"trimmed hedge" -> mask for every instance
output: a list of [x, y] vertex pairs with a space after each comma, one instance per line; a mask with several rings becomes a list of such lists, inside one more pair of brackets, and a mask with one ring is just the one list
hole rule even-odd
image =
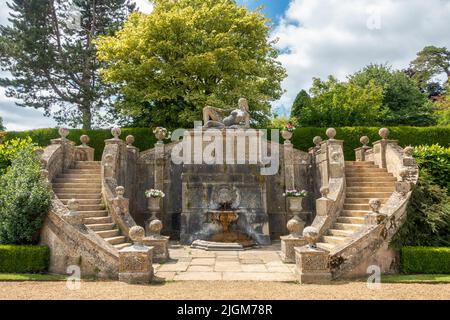
[[444, 274], [450, 274], [450, 247], [403, 247], [401, 250], [401, 271], [405, 273]]
[[[442, 146], [446, 147], [450, 145], [450, 126], [420, 127], [413, 127], [403, 126], [401, 127], [389, 127], [390, 131], [390, 138], [398, 140], [401, 146], [407, 146], [430, 145], [438, 143]], [[355, 159], [354, 149], [361, 146], [359, 141], [360, 137], [366, 135], [370, 138], [372, 142], [381, 139], [378, 135], [379, 127], [342, 127], [337, 129], [336, 139], [344, 140], [344, 149], [346, 161]], [[95, 149], [95, 159], [100, 160], [104, 146], [104, 140], [111, 138], [110, 129], [89, 130], [73, 129], [67, 138], [78, 143], [80, 135], [87, 134], [91, 139], [89, 145]], [[316, 136], [321, 136], [324, 140], [326, 137], [325, 132], [327, 128], [303, 127], [299, 127], [295, 131], [292, 141], [295, 148], [306, 151], [313, 146], [312, 139]], [[19, 132], [8, 132], [6, 140], [17, 138], [23, 138], [30, 136], [33, 140], [41, 146], [47, 146], [50, 142], [50, 140], [59, 137], [57, 129], [40, 129], [36, 130]], [[130, 134], [136, 137], [135, 146], [142, 150], [146, 150], [154, 146], [156, 140], [150, 128], [123, 128], [121, 138], [123, 139]]]
[[0, 245], [0, 273], [39, 273], [47, 271], [49, 263], [49, 248], [46, 246], [18, 245]]

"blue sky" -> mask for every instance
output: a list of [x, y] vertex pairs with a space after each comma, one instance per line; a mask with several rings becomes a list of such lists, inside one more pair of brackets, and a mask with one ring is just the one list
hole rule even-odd
[[268, 17], [272, 19], [273, 23], [274, 23], [282, 17], [289, 4], [290, 0], [238, 0], [238, 3], [241, 4], [246, 5], [249, 9], [253, 10], [259, 6], [263, 6], [263, 11]]
[[[252, 10], [258, 6], [263, 5], [263, 10], [273, 21], [274, 27], [271, 33], [271, 39], [278, 38], [277, 48], [280, 52], [278, 59], [286, 69], [288, 77], [282, 83], [285, 93], [279, 100], [272, 103], [273, 110], [282, 115], [288, 115], [295, 97], [300, 90], [310, 88], [313, 77], [325, 78], [331, 74], [344, 81], [348, 75], [371, 63], [387, 63], [394, 68], [401, 69], [406, 68], [420, 50], [427, 45], [432, 45], [450, 48], [450, 38], [448, 34], [450, 27], [450, 0], [282, 0], [238, 0], [238, 4], [244, 4]], [[23, 130], [57, 126], [53, 119], [44, 117], [42, 111], [14, 106], [14, 101], [4, 96], [4, 89], [0, 87], [0, 113], [8, 130]], [[135, 0], [142, 12], [150, 13], [153, 6], [146, 0]], [[4, 0], [0, 0], [0, 24], [5, 23], [8, 11]]]

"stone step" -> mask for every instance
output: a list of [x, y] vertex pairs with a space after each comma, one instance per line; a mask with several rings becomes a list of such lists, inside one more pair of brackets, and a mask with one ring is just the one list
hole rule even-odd
[[103, 217], [108, 216], [108, 212], [105, 210], [100, 210], [96, 211], [83, 211], [79, 212], [82, 216], [83, 218], [96, 217]]
[[339, 229], [329, 229], [328, 232], [329, 235], [334, 236], [338, 236], [345, 237], [350, 235], [354, 233], [355, 232], [351, 230]]
[[99, 169], [101, 166], [101, 162], [99, 161], [79, 161], [75, 162], [74, 168], [82, 169], [85, 168], [94, 168]]
[[371, 198], [369, 199], [376, 198], [382, 199], [385, 198], [389, 198], [392, 194], [395, 191], [393, 190], [389, 191], [391, 192], [377, 192], [373, 191], [365, 192], [357, 192], [359, 191], [354, 192], [350, 192], [347, 190], [346, 194], [346, 198]]
[[125, 242], [126, 243], [118, 244], [114, 245], [114, 247], [118, 250], [120, 250], [127, 247], [131, 246], [133, 244], [129, 243]]
[[[81, 199], [75, 198], [79, 203], [81, 205], [100, 205], [102, 204], [102, 200], [100, 198], [98, 199]], [[64, 199], [60, 199], [63, 204], [67, 205], [68, 201], [72, 198], [68, 198]]]
[[65, 179], [84, 179], [97, 180], [101, 180], [101, 175], [100, 173], [96, 174], [79, 174], [73, 173], [75, 174], [69, 173], [66, 173], [59, 175], [58, 178]]
[[385, 182], [365, 182], [367, 181], [361, 182], [351, 182], [347, 181], [346, 186], [349, 187], [365, 187], [386, 188], [393, 188], [393, 181]]
[[358, 230], [363, 226], [362, 224], [358, 224], [340, 223], [335, 223], [333, 226], [334, 229], [345, 230], [357, 231]]
[[53, 184], [66, 183], [78, 183], [82, 184], [89, 183], [95, 183], [99, 184], [103, 183], [101, 181], [100, 175], [98, 179], [92, 179], [70, 178], [59, 178], [59, 177], [52, 181]]
[[361, 225], [364, 224], [365, 219], [362, 217], [349, 217], [339, 216], [337, 219], [337, 223], [353, 224], [357, 224]]
[[112, 238], [120, 235], [119, 229], [114, 229], [110, 230], [96, 231], [95, 233], [99, 235], [103, 238]]
[[368, 210], [343, 210], [341, 216], [350, 217], [364, 217], [370, 213], [372, 212]]
[[343, 209], [346, 210], [370, 210], [369, 204], [346, 204], [344, 203]]
[[345, 242], [346, 240], [346, 238], [345, 237], [337, 236], [323, 236], [323, 241], [327, 243], [337, 244], [341, 244]]
[[59, 189], [78, 188], [97, 189], [101, 189], [102, 186], [101, 183], [92, 182], [82, 183], [64, 182], [66, 183], [53, 183], [52, 186], [55, 189]]
[[346, 181], [349, 182], [367, 182], [374, 183], [378, 182], [379, 183], [390, 183], [395, 182], [398, 180], [396, 178], [391, 176], [381, 177], [352, 177], [346, 176]]
[[79, 207], [78, 211], [82, 212], [87, 211], [93, 211], [106, 210], [106, 206], [102, 204], [99, 204], [95, 205], [79, 205]]
[[[348, 196], [345, 200], [344, 204], [368, 204], [371, 198], [348, 198]], [[379, 199], [383, 205], [388, 199], [389, 198], [379, 198]]]
[[101, 187], [97, 187], [99, 188], [53, 188], [54, 192], [57, 194], [84, 194], [82, 195], [89, 194], [97, 194], [101, 193]]
[[346, 174], [347, 173], [388, 173], [387, 169], [383, 168], [375, 167], [365, 167], [355, 166], [345, 167]]
[[97, 201], [102, 199], [102, 196], [100, 192], [94, 194], [88, 193], [57, 193], [55, 192], [60, 200], [62, 201], [65, 200], [66, 202], [71, 199], [83, 199], [88, 200], [86, 199], [93, 200], [97, 200]]
[[109, 224], [113, 223], [112, 220], [111, 216], [103, 216], [99, 217], [84, 217], [83, 219], [83, 223], [87, 225], [104, 224]]
[[335, 248], [336, 245], [331, 243], [319, 242], [316, 244], [318, 248], [326, 250], [331, 251]]
[[346, 190], [348, 192], [374, 192], [378, 193], [383, 192], [390, 192], [392, 193], [395, 189], [395, 187], [393, 186], [391, 187], [347, 187]]
[[393, 177], [392, 174], [388, 173], [369, 172], [348, 172], [350, 173], [346, 173], [346, 177], [366, 178], [375, 177], [380, 178], [389, 177]]
[[345, 165], [348, 166], [375, 166], [374, 162], [372, 161], [345, 161]]
[[111, 244], [114, 245], [120, 244], [125, 242], [126, 238], [123, 236], [114, 236], [116, 237], [104, 238], [105, 240], [106, 241]]
[[98, 169], [68, 169], [64, 171], [63, 174], [69, 174], [76, 175], [89, 174], [100, 175], [101, 173], [102, 172]]
[[[115, 228], [115, 224], [113, 223], [99, 223], [97, 224], [87, 224], [85, 225], [91, 229], [91, 230], [96, 231], [100, 231], [111, 230]], [[90, 219], [92, 218], [88, 218], [86, 219]]]

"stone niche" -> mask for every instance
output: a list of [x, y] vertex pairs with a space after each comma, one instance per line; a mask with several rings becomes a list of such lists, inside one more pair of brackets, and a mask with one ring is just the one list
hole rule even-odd
[[[183, 144], [194, 136], [193, 130], [187, 130], [182, 141], [165, 144], [163, 156], [157, 154], [156, 148], [141, 152], [134, 163], [130, 164], [132, 175], [129, 179], [133, 193], [128, 195], [133, 205], [130, 213], [138, 224], [143, 225], [149, 217], [144, 191], [159, 184], [167, 196], [162, 201], [161, 213], [157, 216], [163, 223], [162, 234], [171, 236], [171, 239], [180, 239], [182, 243], [189, 244], [196, 240], [210, 240], [211, 236], [220, 231], [220, 226], [212, 222], [209, 215], [209, 211], [219, 209], [218, 190], [228, 188], [233, 196], [230, 209], [238, 211], [239, 218], [229, 226], [234, 231], [242, 232], [253, 239], [257, 244], [264, 245], [269, 244], [271, 239], [277, 239], [281, 236], [287, 234], [286, 223], [292, 216], [286, 209], [286, 200], [283, 194], [286, 188], [284, 154], [284, 146], [280, 144], [272, 144], [264, 139], [259, 139], [258, 148], [262, 145], [267, 148], [267, 154], [271, 155], [274, 148], [278, 149], [279, 157], [275, 174], [261, 175], [261, 169], [271, 164], [251, 161], [250, 155], [256, 144], [248, 140], [245, 151], [236, 147], [237, 141], [233, 143], [235, 157], [240, 152], [244, 154], [244, 164], [231, 164], [225, 160], [225, 164], [199, 164], [173, 161], [172, 157], [182, 149]], [[311, 168], [311, 159], [308, 153], [294, 149], [292, 158], [295, 188], [308, 190], [309, 196], [302, 202], [307, 222], [314, 218], [307, 214], [314, 211], [314, 189]], [[226, 148], [232, 148], [224, 141], [222, 145], [225, 158]], [[211, 142], [205, 143], [200, 148], [203, 153]], [[239, 137], [242, 131], [236, 130], [235, 135]], [[229, 130], [221, 130], [223, 137]], [[191, 150], [196, 147], [192, 142]]]

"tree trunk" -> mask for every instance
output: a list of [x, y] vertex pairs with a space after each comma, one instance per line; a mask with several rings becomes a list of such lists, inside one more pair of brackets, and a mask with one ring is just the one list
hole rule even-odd
[[92, 116], [91, 111], [89, 105], [88, 107], [84, 107], [81, 109], [82, 115], [83, 129], [86, 130], [91, 130], [92, 128]]

